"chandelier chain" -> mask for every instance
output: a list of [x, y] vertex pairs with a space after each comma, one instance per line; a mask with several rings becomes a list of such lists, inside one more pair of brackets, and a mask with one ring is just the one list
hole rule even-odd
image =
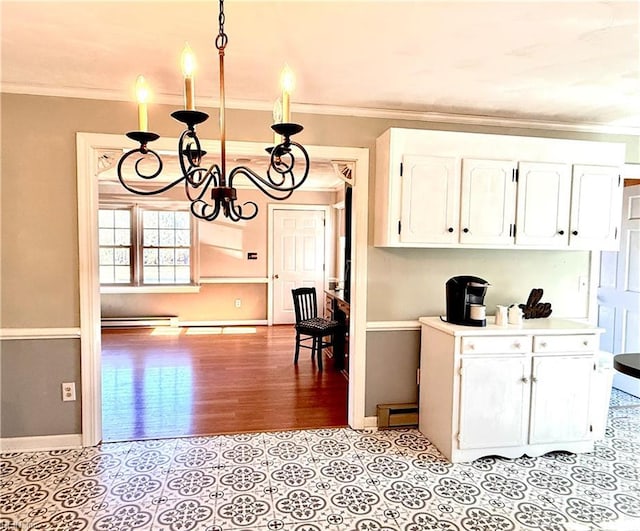
[[227, 44], [228, 38], [224, 30], [225, 17], [224, 10], [224, 0], [219, 0], [219, 14], [218, 18], [219, 26], [219, 32], [216, 38], [215, 43], [216, 47], [219, 51], [223, 51]]

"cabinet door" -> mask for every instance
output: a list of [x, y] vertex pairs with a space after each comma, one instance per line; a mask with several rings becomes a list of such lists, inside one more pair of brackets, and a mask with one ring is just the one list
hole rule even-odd
[[529, 444], [581, 441], [591, 439], [589, 423], [590, 388], [594, 362], [592, 356], [571, 356], [556, 355], [547, 357], [535, 356], [532, 363], [532, 387]]
[[527, 418], [530, 385], [528, 381], [529, 369], [525, 356], [492, 356], [477, 358], [463, 358], [461, 362], [460, 380], [459, 439], [459, 449], [519, 446], [526, 442]]
[[569, 221], [571, 185], [571, 170], [569, 165], [552, 163], [520, 162], [518, 168], [516, 231], [516, 244], [548, 247], [567, 247], [569, 238]]
[[401, 220], [400, 241], [404, 243], [456, 243], [458, 238], [459, 199], [460, 191], [459, 160], [451, 157], [419, 156], [404, 156], [403, 160], [401, 206]]
[[606, 166], [573, 165], [570, 229], [569, 243], [570, 247], [585, 249], [607, 249], [616, 250], [619, 244], [618, 227], [621, 218], [622, 190], [619, 168]]
[[461, 210], [460, 224], [461, 228], [460, 243], [485, 244], [510, 244], [514, 243], [513, 230], [515, 219], [515, 202], [516, 198], [515, 165], [512, 161], [471, 159], [463, 159], [462, 172]]

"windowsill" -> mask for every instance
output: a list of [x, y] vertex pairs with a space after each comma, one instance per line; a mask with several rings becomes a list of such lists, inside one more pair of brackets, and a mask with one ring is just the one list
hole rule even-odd
[[200, 293], [200, 285], [153, 285], [151, 286], [100, 286], [100, 294], [140, 294], [163, 293]]

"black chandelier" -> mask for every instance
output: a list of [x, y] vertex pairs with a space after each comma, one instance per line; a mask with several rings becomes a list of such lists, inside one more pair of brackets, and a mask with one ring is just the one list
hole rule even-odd
[[[290, 88], [283, 79], [283, 89], [280, 122], [271, 126], [280, 142], [266, 149], [271, 156], [265, 179], [246, 166], [237, 166], [227, 173], [226, 166], [226, 145], [224, 70], [224, 51], [228, 41], [224, 28], [224, 0], [219, 0], [219, 32], [214, 41], [219, 54], [220, 118], [220, 166], [216, 162], [207, 168], [200, 165], [204, 154], [195, 127], [209, 118], [208, 114], [195, 109], [193, 87], [193, 58], [187, 45], [183, 54], [183, 70], [185, 85], [185, 109], [173, 112], [171, 116], [186, 126], [178, 141], [178, 152], [181, 174], [167, 184], [151, 189], [147, 183], [165, 183], [166, 179], [153, 180], [160, 176], [163, 168], [163, 161], [156, 152], [148, 148], [148, 143], [158, 139], [159, 135], [147, 130], [147, 111], [146, 102], [148, 91], [141, 75], [138, 79], [138, 131], [127, 132], [126, 136], [140, 144], [138, 148], [129, 151], [120, 158], [117, 168], [117, 175], [124, 188], [135, 194], [146, 196], [160, 194], [182, 183], [193, 215], [207, 221], [215, 220], [221, 214], [233, 221], [254, 219], [258, 212], [258, 205], [252, 201], [236, 204], [237, 195], [233, 180], [239, 175], [248, 178], [250, 182], [267, 196], [275, 200], [286, 200], [308, 177], [310, 163], [308, 154], [302, 145], [291, 140], [292, 136], [303, 130], [302, 125], [290, 122]], [[150, 157], [155, 160], [152, 172], [145, 172], [140, 164]], [[294, 173], [299, 157], [302, 161], [299, 178]], [[124, 176], [123, 169], [130, 167], [129, 171]]]

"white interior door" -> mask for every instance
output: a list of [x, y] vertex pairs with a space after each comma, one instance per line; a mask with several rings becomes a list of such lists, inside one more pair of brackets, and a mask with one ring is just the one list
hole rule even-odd
[[[601, 349], [615, 354], [629, 352], [640, 352], [640, 185], [623, 188], [623, 199], [620, 248], [619, 252], [601, 252], [600, 279], [598, 294], [598, 324], [606, 330], [601, 337]], [[640, 398], [640, 380], [615, 372], [613, 386]]]
[[324, 279], [325, 244], [325, 210], [312, 209], [307, 210], [281, 208], [273, 211], [273, 320], [274, 324], [285, 324], [295, 322], [295, 317], [291, 290], [303, 286], [316, 287], [319, 306], [322, 302]]

